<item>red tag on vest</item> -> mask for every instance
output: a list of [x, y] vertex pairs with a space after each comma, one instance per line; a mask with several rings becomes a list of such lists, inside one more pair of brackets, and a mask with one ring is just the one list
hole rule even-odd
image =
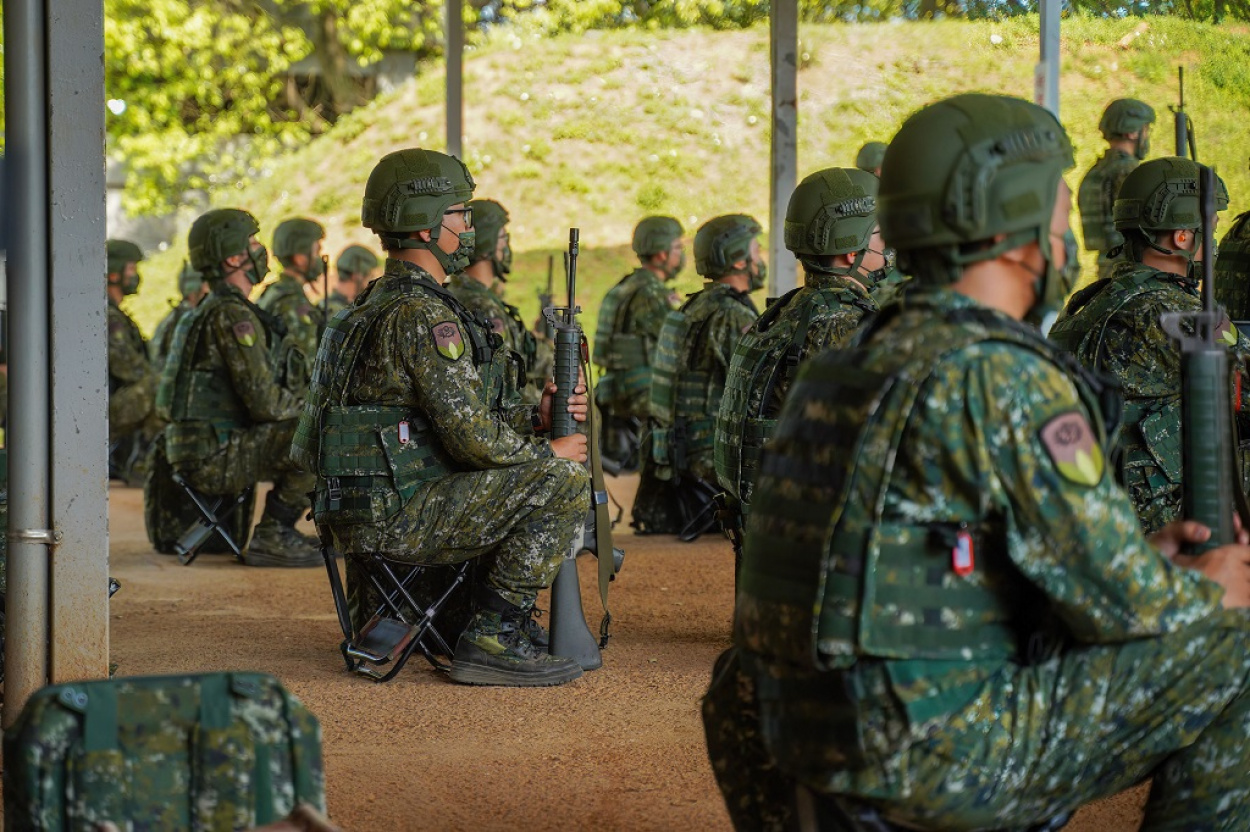
[[1235, 389], [1234, 400], [1234, 412], [1240, 412], [1243, 408], [1242, 404], [1243, 386], [1243, 373], [1239, 370], [1234, 372]]
[[964, 577], [972, 573], [975, 564], [974, 557], [974, 546], [972, 536], [966, 531], [959, 531], [956, 536], [956, 542], [952, 550], [952, 568], [956, 575]]
[[400, 444], [407, 444], [410, 440], [410, 432], [409, 423], [406, 421], [400, 421], [398, 425], [398, 437]]

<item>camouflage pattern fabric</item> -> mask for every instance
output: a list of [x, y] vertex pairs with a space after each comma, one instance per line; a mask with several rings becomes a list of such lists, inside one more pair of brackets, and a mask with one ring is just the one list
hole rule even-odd
[[1225, 308], [1235, 321], [1250, 321], [1250, 211], [1237, 216], [1229, 230], [1219, 242], [1218, 255], [1214, 265], [1215, 279], [1214, 290], [1217, 303]]
[[538, 341], [525, 325], [516, 308], [506, 303], [499, 295], [470, 276], [458, 273], [448, 280], [446, 287], [465, 307], [478, 316], [492, 331], [501, 336], [504, 346], [513, 354], [521, 376], [520, 392], [522, 401], [527, 404], [538, 404], [541, 399], [542, 385], [536, 386], [529, 383], [531, 378], [531, 367], [537, 360]]
[[611, 410], [615, 417], [647, 419], [649, 412], [652, 355], [665, 317], [673, 307], [668, 288], [651, 270], [640, 267], [607, 292], [601, 304], [593, 356], [594, 362], [604, 370], [595, 397], [600, 406]]
[[303, 392], [280, 386], [270, 350], [271, 337], [263, 315], [233, 286], [215, 281], [209, 295], [177, 325], [172, 351], [177, 357], [164, 367], [158, 401], [172, 416], [166, 433], [169, 462], [197, 489], [211, 495], [234, 494], [262, 479], [274, 481], [272, 498], [291, 511], [302, 511], [315, 482], [313, 475], [301, 472], [290, 460], [290, 449]]
[[[189, 528], [201, 519], [201, 514], [172, 478], [173, 470], [168, 461], [164, 436], [162, 432], [155, 438], [150, 451], [150, 460], [144, 484], [144, 517], [147, 536], [156, 552], [164, 554], [175, 554], [174, 545]], [[249, 538], [256, 495], [254, 491], [250, 499], [234, 511], [226, 525], [237, 546], [246, 547]], [[219, 534], [214, 534], [199, 550], [203, 554], [224, 553], [232, 551]]]
[[293, 337], [305, 356], [315, 355], [324, 321], [321, 310], [315, 307], [307, 298], [300, 279], [284, 273], [273, 283], [266, 287], [257, 301], [257, 306], [282, 321], [288, 334]]
[[1098, 259], [1098, 278], [1108, 277], [1114, 264], [1107, 253], [1122, 242], [1122, 235], [1115, 229], [1113, 221], [1113, 205], [1124, 179], [1141, 163], [1131, 154], [1119, 149], [1109, 148], [1084, 177], [1078, 189], [1077, 202], [1080, 215], [1085, 249], [1099, 252]]
[[[1043, 339], [1016, 322], [949, 290], [916, 287], [904, 307], [892, 307], [860, 348], [818, 356], [800, 371], [765, 459], [750, 524], [734, 635], [760, 711], [731, 706], [707, 731], [759, 737], [780, 773], [820, 793], [852, 796], [881, 808], [890, 820], [934, 829], [1023, 828], [1154, 777], [1144, 829], [1236, 829], [1250, 823], [1250, 786], [1244, 780], [1250, 725], [1250, 617], [1221, 610], [1219, 585], [1162, 557], [1144, 537], [1130, 502], [1101, 464], [1106, 439], [1093, 392]], [[721, 784], [747, 790], [726, 801], [741, 812], [767, 810], [765, 785], [742, 778]], [[756, 747], [725, 742], [716, 771], [749, 765]], [[771, 568], [767, 558], [781, 553], [787, 562]]]
[[[331, 291], [324, 303], [324, 316], [327, 321], [332, 317], [350, 305], [350, 301], [336, 289]], [[308, 354], [315, 355], [315, 352]]]
[[325, 812], [321, 733], [317, 719], [272, 676], [255, 672], [85, 681], [46, 687], [34, 694], [4, 738], [5, 822], [14, 830], [94, 830], [109, 822], [122, 831], [166, 829], [245, 830], [281, 819], [302, 802]]
[[[1163, 330], [1159, 322], [1160, 314], [1173, 311], [1200, 311], [1202, 306], [1198, 279], [1161, 272], [1140, 264], [1125, 262], [1117, 265], [1111, 279], [1101, 280], [1075, 294], [1049, 333], [1050, 339], [1074, 355], [1086, 367], [1112, 376], [1119, 381], [1125, 404], [1120, 435], [1121, 476], [1146, 531], [1153, 532], [1180, 515], [1182, 494], [1180, 353], [1177, 345]], [[1250, 355], [1250, 341], [1230, 330], [1237, 355]], [[1241, 407], [1250, 404], [1250, 389], [1244, 389]]]
[[[329, 531], [336, 549], [346, 553], [385, 552], [389, 558], [425, 564], [452, 564], [492, 552], [496, 559], [484, 582], [501, 597], [524, 609], [531, 607], [539, 589], [550, 584], [576, 528], [584, 522], [589, 504], [589, 479], [584, 466], [553, 457], [549, 443], [532, 435], [532, 409], [509, 394], [499, 367], [477, 365], [476, 351], [466, 347], [476, 340], [459, 329], [478, 326], [470, 316], [462, 318], [426, 272], [407, 262], [388, 258], [385, 273], [339, 323], [349, 327], [353, 316], [371, 314], [373, 304], [394, 304], [380, 313], [351, 355], [339, 350], [332, 330], [314, 368], [312, 391], [301, 426], [301, 454], [318, 454], [309, 462], [323, 472], [329, 451], [315, 439], [325, 407], [404, 409], [413, 414], [413, 443], [425, 443], [449, 474], [415, 484], [398, 510], [378, 522], [347, 522], [331, 510], [318, 510], [317, 523]], [[327, 477], [318, 476], [316, 506], [330, 505]], [[506, 362], [506, 354], [499, 350], [488, 360]], [[419, 419], [430, 427], [417, 437]], [[329, 382], [342, 372], [344, 384]]]
[[107, 308], [109, 387], [109, 439], [111, 443], [129, 435], [153, 418], [153, 412], [157, 378], [149, 361], [146, 344], [136, 324], [111, 298]]
[[151, 361], [155, 369], [159, 380], [159, 375], [168, 357], [169, 351], [178, 322], [193, 308], [184, 300], [172, 308], [168, 315], [160, 321], [148, 346]]

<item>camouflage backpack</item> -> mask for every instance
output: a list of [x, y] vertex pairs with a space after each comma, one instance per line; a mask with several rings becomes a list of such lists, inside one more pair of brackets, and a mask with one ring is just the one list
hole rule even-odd
[[4, 818], [11, 830], [95, 830], [108, 821], [124, 832], [149, 829], [246, 830], [281, 819], [303, 802], [324, 813], [325, 806], [320, 727], [316, 718], [270, 674], [238, 672], [84, 681], [46, 687], [34, 694], [4, 737]]
[[1215, 280], [1214, 289], [1217, 303], [1225, 307], [1230, 317], [1236, 321], [1250, 320], [1250, 211], [1237, 217], [1232, 226], [1220, 242], [1215, 267]]

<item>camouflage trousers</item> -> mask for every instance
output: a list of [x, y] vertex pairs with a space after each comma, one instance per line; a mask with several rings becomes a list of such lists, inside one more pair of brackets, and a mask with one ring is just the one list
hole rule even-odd
[[[960, 830], [1025, 828], [1153, 778], [1142, 830], [1250, 830], [1250, 614], [1231, 610], [1193, 627], [1157, 638], [1068, 650], [1050, 661], [1032, 666], [1005, 665], [982, 685], [974, 700], [957, 712], [911, 726], [889, 684], [869, 685], [862, 705], [873, 714], [860, 722], [857, 753], [867, 756], [866, 766], [850, 771], [816, 765], [821, 737], [785, 742], [764, 732], [781, 712], [749, 685], [714, 685], [705, 704], [705, 720], [714, 767], [734, 817], [777, 817], [777, 791], [789, 788], [780, 770], [818, 793], [847, 795], [874, 804], [892, 819], [924, 829]], [[821, 701], [786, 702], [791, 713], [820, 709]], [[737, 749], [726, 738], [742, 738]]]
[[233, 495], [259, 482], [272, 481], [274, 487], [268, 498], [267, 512], [277, 501], [286, 514], [296, 513], [295, 519], [279, 518], [290, 526], [309, 505], [309, 496], [316, 484], [315, 475], [304, 472], [290, 459], [290, 452], [296, 421], [292, 420], [262, 423], [231, 431], [228, 440], [213, 454], [193, 466], [183, 461], [175, 466], [196, 489], [212, 495]]
[[[584, 523], [590, 506], [589, 477], [584, 467], [568, 460], [552, 458], [503, 468], [452, 474], [422, 487], [393, 518], [380, 525], [357, 524], [347, 525], [328, 524], [338, 550], [345, 553], [385, 552], [389, 558], [425, 565], [457, 564], [492, 552], [495, 561], [484, 577], [484, 584], [508, 602], [523, 608], [531, 607], [539, 591], [551, 584], [579, 526]], [[353, 572], [348, 572], [349, 591], [354, 589]]]

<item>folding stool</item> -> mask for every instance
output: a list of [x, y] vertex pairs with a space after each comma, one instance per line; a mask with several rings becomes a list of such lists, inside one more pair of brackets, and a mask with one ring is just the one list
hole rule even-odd
[[252, 489], [251, 485], [235, 497], [223, 496], [207, 497], [191, 486], [179, 472], [173, 470], [172, 479], [184, 492], [202, 516], [186, 530], [174, 546], [174, 551], [182, 565], [188, 565], [195, 560], [201, 547], [211, 539], [214, 533], [220, 535], [237, 559], [242, 559], [241, 548], [234, 539], [226, 524], [234, 512], [245, 503], [250, 504]]

